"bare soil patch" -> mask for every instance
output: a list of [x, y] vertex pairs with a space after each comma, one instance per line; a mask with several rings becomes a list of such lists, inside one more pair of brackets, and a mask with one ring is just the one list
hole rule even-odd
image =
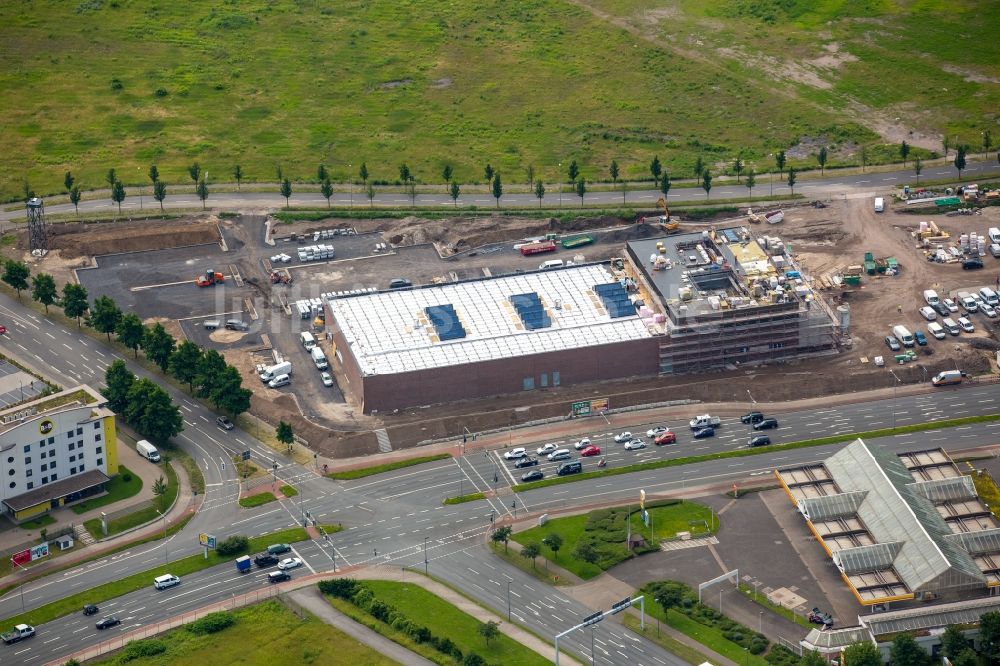
[[[201, 216], [182, 220], [102, 223], [93, 224], [71, 223], [50, 226], [50, 249], [61, 251], [61, 256], [66, 259], [88, 256], [159, 249], [216, 242], [219, 240], [217, 225], [218, 220], [213, 216]], [[26, 231], [19, 233], [19, 247], [27, 247]]]

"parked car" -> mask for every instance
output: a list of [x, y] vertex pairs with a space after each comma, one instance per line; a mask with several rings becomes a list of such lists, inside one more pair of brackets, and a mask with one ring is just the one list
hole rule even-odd
[[520, 469], [535, 466], [537, 466], [539, 463], [538, 459], [534, 457], [526, 457], [517, 461], [514, 465], [515, 469]]
[[928, 321], [934, 321], [937, 317], [937, 313], [932, 307], [928, 306], [924, 306], [919, 309], [919, 313]]
[[632, 439], [632, 433], [627, 431], [622, 432], [614, 437], [614, 441], [617, 443], [623, 443]]
[[962, 267], [965, 270], [969, 270], [982, 269], [984, 265], [981, 259], [977, 257], [974, 257], [963, 260]]
[[518, 447], [504, 453], [505, 459], [510, 460], [515, 460], [523, 458], [527, 456], [526, 450], [522, 447]]
[[767, 418], [753, 425], [753, 429], [758, 431], [763, 430], [777, 428], [778, 426], [778, 421], [774, 418]]
[[893, 336], [886, 336], [884, 340], [886, 345], [888, 346], [891, 351], [900, 351], [902, 347], [898, 340]]
[[321, 372], [321, 381], [325, 387], [331, 387], [334, 385], [334, 381], [331, 376], [329, 372]]
[[601, 449], [597, 446], [591, 445], [586, 447], [580, 451], [580, 457], [587, 457], [596, 456], [601, 454]]
[[754, 447], [770, 445], [771, 441], [770, 437], [765, 435], [759, 435], [752, 437], [749, 441], [749, 447], [753, 448]]
[[650, 429], [646, 432], [647, 437], [655, 439], [655, 438], [669, 430], [666, 426], [657, 426]]
[[949, 316], [951, 310], [946, 306], [944, 302], [939, 302], [931, 306], [935, 311], [943, 317]]
[[272, 554], [264, 552], [254, 557], [254, 563], [261, 568], [272, 566], [278, 563], [279, 558]]
[[83, 614], [86, 616], [97, 614], [99, 612], [99, 608], [95, 605], [91, 604], [86, 604], [83, 609]]
[[980, 312], [989, 318], [997, 318], [997, 311], [995, 307], [983, 301], [980, 305]]
[[225, 416], [219, 416], [216, 421], [218, 426], [222, 428], [227, 431], [234, 430], [235, 426], [229, 418]]
[[396, 278], [391, 280], [389, 284], [389, 289], [394, 289], [410, 287], [412, 286], [412, 282], [408, 279], [404, 278]]
[[964, 332], [971, 333], [975, 331], [974, 325], [972, 323], [968, 318], [964, 317], [960, 317], [958, 320], [958, 325]]
[[99, 630], [103, 630], [120, 624], [121, 623], [120, 619], [115, 616], [109, 616], [98, 621], [95, 626]]
[[918, 346], [926, 346], [928, 343], [927, 337], [920, 331], [918, 330], [913, 333], [915, 341]]
[[758, 411], [751, 411], [741, 417], [741, 422], [745, 424], [751, 424], [759, 422], [765, 418], [763, 413]]
[[545, 455], [552, 452], [558, 448], [556, 444], [552, 443], [548, 443], [538, 447], [537, 452], [538, 455]]
[[677, 440], [674, 432], [669, 431], [657, 437], [653, 442], [657, 445], [674, 444]]
[[521, 482], [528, 482], [540, 480], [544, 478], [544, 473], [540, 470], [534, 470], [521, 475]]
[[715, 433], [715, 427], [705, 427], [693, 431], [693, 439], [701, 439], [705, 438], [714, 437]]
[[641, 449], [647, 447], [644, 441], [640, 439], [633, 439], [625, 444], [624, 447], [627, 450], [636, 450]]
[[277, 544], [268, 545], [267, 552], [272, 555], [278, 555], [292, 551], [291, 550], [291, 546], [288, 544], [281, 543]]
[[278, 564], [278, 568], [281, 570], [288, 570], [296, 568], [302, 566], [302, 560], [297, 557], [291, 557], [281, 560]]
[[944, 304], [949, 311], [949, 313], [954, 313], [958, 311], [958, 306], [953, 299], [949, 298], [945, 298], [943, 301]]
[[583, 449], [591, 445], [591, 439], [586, 437], [581, 439], [574, 444], [574, 448], [577, 450]]
[[549, 453], [547, 457], [549, 461], [554, 461], [570, 459], [572, 454], [569, 449], [558, 449], [550, 453]]

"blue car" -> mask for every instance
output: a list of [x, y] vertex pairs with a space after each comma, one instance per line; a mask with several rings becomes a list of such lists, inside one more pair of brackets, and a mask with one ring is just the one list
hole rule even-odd
[[714, 437], [715, 433], [714, 427], [704, 427], [693, 432], [693, 438], [698, 439]]
[[920, 331], [914, 331], [914, 337], [917, 345], [924, 346], [928, 344], [928, 341], [925, 335]]

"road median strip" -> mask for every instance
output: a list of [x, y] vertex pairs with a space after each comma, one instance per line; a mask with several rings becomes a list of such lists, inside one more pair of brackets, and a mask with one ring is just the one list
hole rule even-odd
[[452, 455], [445, 453], [435, 455], [401, 460], [374, 466], [328, 473], [324, 476], [336, 480], [352, 480], [425, 463], [448, 459]]

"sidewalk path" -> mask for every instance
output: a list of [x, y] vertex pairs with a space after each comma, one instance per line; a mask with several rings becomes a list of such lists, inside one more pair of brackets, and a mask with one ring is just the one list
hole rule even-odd
[[424, 666], [435, 666], [433, 662], [407, 649], [348, 617], [329, 603], [315, 585], [292, 592], [288, 595], [292, 601], [324, 622], [337, 628], [352, 638], [401, 664]]

